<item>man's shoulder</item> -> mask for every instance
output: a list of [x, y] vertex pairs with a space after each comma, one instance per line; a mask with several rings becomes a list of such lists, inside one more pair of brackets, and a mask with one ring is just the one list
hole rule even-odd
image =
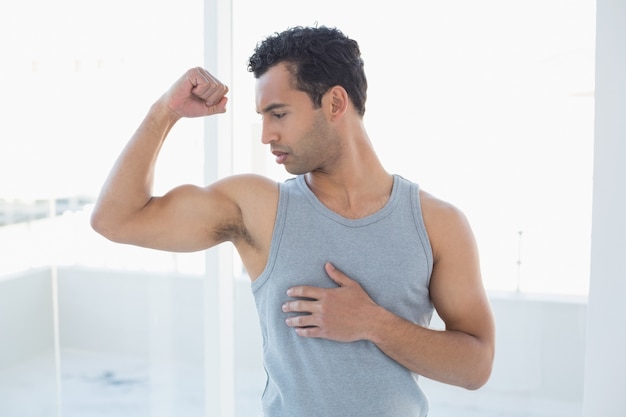
[[434, 195], [421, 188], [419, 190], [420, 205], [421, 204], [423, 210], [435, 216], [453, 216], [462, 214], [459, 208], [453, 204]]
[[251, 173], [242, 173], [238, 174], [234, 174], [223, 178], [217, 181], [217, 183], [224, 183], [234, 185], [244, 185], [251, 186], [249, 185], [272, 186], [276, 186], [278, 182], [267, 177], [259, 174]]
[[208, 186], [215, 190], [230, 196], [233, 200], [238, 201], [261, 200], [278, 194], [278, 183], [271, 179], [261, 175], [255, 174], [237, 174], [225, 177]]
[[450, 243], [467, 238], [472, 236], [471, 228], [467, 218], [460, 208], [449, 202], [439, 198], [423, 190], [419, 190], [419, 195], [425, 226], [430, 239], [434, 254], [436, 257], [441, 250], [446, 250], [450, 245]]

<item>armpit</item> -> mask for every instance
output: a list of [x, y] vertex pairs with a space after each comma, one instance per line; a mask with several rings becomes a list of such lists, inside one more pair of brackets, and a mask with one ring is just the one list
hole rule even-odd
[[221, 225], [215, 228], [213, 234], [215, 239], [220, 242], [230, 241], [234, 243], [239, 240], [243, 240], [250, 246], [257, 249], [257, 243], [250, 234], [247, 228], [243, 224], [241, 221], [236, 223], [232, 223]]

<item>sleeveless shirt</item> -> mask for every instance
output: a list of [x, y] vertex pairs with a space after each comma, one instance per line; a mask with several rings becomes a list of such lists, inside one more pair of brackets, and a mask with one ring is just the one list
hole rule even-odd
[[267, 379], [262, 399], [263, 414], [268, 417], [425, 417], [428, 412], [428, 400], [418, 384], [418, 376], [388, 357], [371, 342], [364, 340], [346, 343], [317, 338], [300, 337], [284, 323], [288, 313], [281, 312], [281, 305], [290, 299], [285, 293], [290, 286], [303, 285], [331, 288], [338, 286], [325, 274], [324, 263], [330, 262], [361, 285], [374, 302], [397, 315], [423, 327], [429, 326], [433, 310], [428, 289], [433, 260], [432, 251], [423, 221], [417, 185], [394, 174], [392, 192], [385, 206], [374, 214], [358, 219], [347, 219], [330, 210], [320, 202], [307, 185], [304, 176], [298, 176], [280, 184], [278, 205], [268, 261], [264, 271], [251, 285], [259, 317], [263, 339], [263, 358]]

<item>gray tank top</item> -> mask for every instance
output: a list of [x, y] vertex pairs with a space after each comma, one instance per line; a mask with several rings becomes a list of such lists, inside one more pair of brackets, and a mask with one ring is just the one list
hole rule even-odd
[[302, 175], [280, 184], [280, 194], [269, 258], [264, 272], [251, 284], [259, 316], [263, 338], [263, 354], [267, 380], [262, 402], [264, 417], [425, 417], [428, 412], [428, 400], [418, 385], [418, 377], [383, 353], [369, 340], [345, 343], [299, 336], [285, 324], [286, 313], [281, 312], [281, 305], [288, 300], [286, 289], [297, 284], [330, 288], [337, 286], [325, 273], [324, 264], [329, 261], [353, 279], [357, 280], [377, 304], [412, 322], [425, 327], [429, 325], [433, 310], [428, 288], [433, 262], [432, 252], [422, 217], [417, 185], [395, 175], [391, 195], [386, 205], [375, 214], [359, 219], [347, 219], [326, 208], [308, 187]]

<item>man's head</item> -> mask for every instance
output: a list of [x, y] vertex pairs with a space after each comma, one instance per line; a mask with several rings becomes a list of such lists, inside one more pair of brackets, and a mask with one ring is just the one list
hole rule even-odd
[[255, 78], [261, 77], [270, 68], [279, 63], [284, 63], [292, 75], [295, 88], [308, 94], [316, 107], [320, 108], [323, 95], [332, 87], [338, 85], [344, 88], [358, 113], [363, 116], [365, 109], [367, 82], [365, 75], [359, 47], [356, 41], [350, 39], [337, 29], [323, 27], [297, 27], [272, 35], [258, 44], [253, 55], [249, 59], [248, 70], [254, 73]]

